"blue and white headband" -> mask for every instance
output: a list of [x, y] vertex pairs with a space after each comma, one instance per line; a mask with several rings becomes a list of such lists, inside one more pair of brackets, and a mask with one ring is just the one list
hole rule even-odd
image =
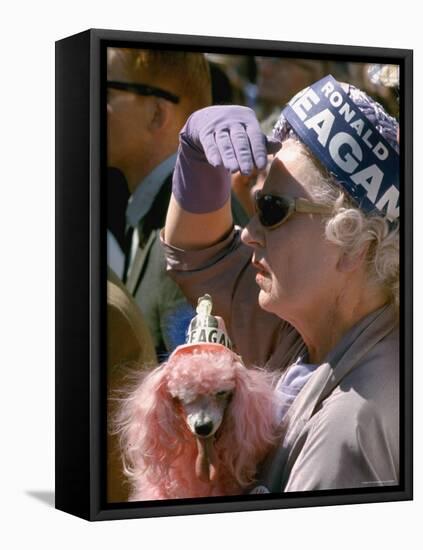
[[[302, 91], [293, 98], [283, 110], [274, 130], [274, 136], [282, 140], [287, 122], [302, 141], [333, 175], [363, 211], [367, 213], [376, 212], [386, 217], [391, 223], [399, 220], [399, 174], [400, 170], [398, 144], [396, 139], [398, 124], [395, 119], [386, 114], [381, 107], [362, 92], [350, 86], [353, 102], [342, 87], [332, 76], [328, 75]], [[374, 124], [370, 118], [376, 119], [370, 113], [376, 109], [383, 120], [383, 125]]]

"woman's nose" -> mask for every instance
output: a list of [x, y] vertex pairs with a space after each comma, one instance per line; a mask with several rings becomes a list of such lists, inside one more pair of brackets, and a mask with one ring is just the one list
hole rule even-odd
[[243, 243], [251, 247], [263, 247], [264, 243], [262, 229], [261, 225], [256, 214], [251, 218], [249, 222], [246, 226], [242, 231], [241, 235], [241, 239]]

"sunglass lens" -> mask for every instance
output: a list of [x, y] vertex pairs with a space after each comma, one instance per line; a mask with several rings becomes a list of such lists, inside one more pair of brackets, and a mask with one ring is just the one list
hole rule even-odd
[[266, 227], [271, 227], [282, 222], [289, 212], [289, 203], [282, 197], [266, 194], [264, 195], [256, 195], [256, 202], [260, 223]]

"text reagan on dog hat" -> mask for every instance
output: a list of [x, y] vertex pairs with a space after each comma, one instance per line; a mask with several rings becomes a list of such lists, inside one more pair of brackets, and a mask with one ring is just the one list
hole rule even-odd
[[221, 317], [212, 315], [212, 309], [213, 305], [211, 296], [209, 294], [199, 297], [196, 310], [196, 314], [191, 321], [187, 330], [186, 343], [177, 347], [173, 352], [172, 356], [181, 353], [189, 353], [197, 349], [207, 351], [221, 351], [225, 349], [232, 351], [233, 347], [232, 343], [227, 333], [224, 321]]

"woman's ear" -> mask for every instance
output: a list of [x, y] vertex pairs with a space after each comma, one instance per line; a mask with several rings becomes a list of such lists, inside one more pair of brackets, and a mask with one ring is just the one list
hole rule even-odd
[[360, 268], [364, 263], [366, 259], [368, 251], [368, 245], [367, 243], [357, 252], [353, 253], [345, 252], [340, 256], [337, 266], [339, 271], [345, 273], [354, 271]]

